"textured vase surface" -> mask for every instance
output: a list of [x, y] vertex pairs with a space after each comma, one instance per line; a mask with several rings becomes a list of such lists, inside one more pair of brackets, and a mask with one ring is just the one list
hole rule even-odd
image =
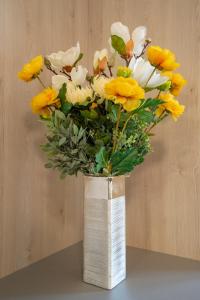
[[112, 289], [126, 277], [126, 252], [125, 229], [125, 176], [109, 177], [99, 177], [85, 176], [84, 179], [85, 192], [84, 203], [84, 240], [83, 244], [84, 252], [83, 280], [88, 283], [107, 289]]

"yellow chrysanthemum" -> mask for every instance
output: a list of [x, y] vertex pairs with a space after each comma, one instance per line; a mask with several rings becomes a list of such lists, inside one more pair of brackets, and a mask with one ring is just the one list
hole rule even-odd
[[183, 87], [187, 82], [182, 75], [178, 73], [175, 73], [168, 71], [164, 72], [163, 71], [163, 75], [168, 77], [170, 79], [171, 83], [170, 91], [174, 96], [178, 96], [180, 93]]
[[60, 101], [57, 97], [58, 94], [56, 90], [52, 88], [47, 88], [33, 98], [31, 102], [32, 112], [43, 116], [49, 116], [51, 112], [49, 108], [51, 106], [59, 107]]
[[42, 69], [43, 65], [43, 57], [40, 55], [32, 59], [29, 63], [25, 64], [20, 72], [18, 72], [18, 76], [21, 80], [28, 81], [26, 82], [30, 81], [38, 75]]
[[180, 66], [180, 64], [176, 62], [176, 58], [174, 54], [170, 50], [161, 48], [162, 47], [156, 46], [152, 46], [148, 48], [147, 52], [147, 56], [150, 63], [154, 66], [161, 70], [171, 71], [176, 69], [176, 68]]
[[179, 116], [182, 115], [185, 109], [185, 106], [180, 104], [174, 97], [172, 94], [168, 93], [162, 93], [159, 97], [159, 99], [164, 100], [162, 101], [166, 101], [160, 105], [159, 106], [156, 111], [156, 114], [159, 118], [163, 113], [165, 111], [170, 112], [172, 116], [175, 121], [176, 121]]
[[128, 111], [131, 111], [135, 109], [140, 105], [141, 101], [144, 97], [145, 93], [143, 89], [138, 85], [137, 81], [131, 78], [127, 78], [119, 77], [114, 79], [113, 79], [105, 85], [105, 89], [107, 96], [107, 98], [112, 100], [116, 103], [118, 103], [122, 104], [124, 109]]
[[77, 86], [72, 82], [69, 82], [67, 85], [67, 99], [70, 103], [75, 104], [80, 104], [84, 103], [87, 99], [92, 97], [92, 89], [88, 87], [82, 88], [81, 88]]
[[111, 80], [107, 78], [106, 78], [103, 76], [96, 76], [93, 80], [92, 88], [96, 94], [100, 96], [101, 98], [105, 98], [106, 97], [105, 88], [105, 84], [109, 82]]

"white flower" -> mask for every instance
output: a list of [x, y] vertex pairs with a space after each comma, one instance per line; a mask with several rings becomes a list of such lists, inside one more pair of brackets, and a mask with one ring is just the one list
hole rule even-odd
[[140, 26], [136, 28], [135, 29], [132, 33], [132, 38], [134, 46], [133, 51], [134, 55], [138, 56], [139, 55], [141, 54], [144, 47], [145, 42], [146, 38], [146, 31], [147, 31], [145, 26]]
[[[168, 81], [168, 77], [164, 76], [161, 76], [160, 73], [159, 73], [153, 70], [156, 69], [147, 61], [140, 57], [141, 58], [136, 59], [133, 57], [130, 62], [129, 67], [132, 71], [132, 77], [138, 82], [141, 87], [154, 88], [155, 88], [163, 84], [167, 81]], [[151, 77], [151, 75], [153, 71], [154, 71], [153, 75]]]
[[60, 51], [56, 53], [53, 53], [47, 56], [47, 58], [50, 62], [51, 63], [51, 67], [55, 70], [59, 70], [60, 71], [65, 66], [73, 66], [80, 54], [80, 48], [79, 41], [76, 46], [69, 49], [66, 52]]
[[[139, 56], [142, 52], [146, 39], [146, 31], [147, 31], [145, 26], [141, 26], [137, 27], [133, 30], [131, 37], [130, 34], [128, 27], [124, 25], [120, 22], [116, 22], [111, 25], [111, 35], [116, 35], [122, 38], [125, 44], [132, 38], [133, 42], [133, 53], [135, 56]], [[110, 46], [111, 44], [111, 40], [110, 38], [109, 41]], [[113, 50], [112, 46], [111, 47], [113, 53], [114, 48]]]
[[95, 52], [93, 62], [93, 66], [95, 70], [98, 68], [99, 64], [99, 62], [103, 60], [105, 58], [106, 58], [108, 62], [108, 51], [107, 49], [103, 49], [99, 51], [97, 51]]
[[70, 74], [73, 82], [77, 85], [81, 85], [85, 82], [86, 76], [88, 72], [88, 70], [80, 65], [77, 67], [72, 68], [72, 70]]
[[59, 92], [60, 89], [65, 82], [67, 84], [69, 81], [67, 77], [63, 75], [55, 75], [53, 76], [52, 77], [52, 88], [56, 89]]
[[111, 35], [115, 35], [121, 38], [122, 38], [125, 43], [126, 44], [130, 39], [130, 33], [128, 27], [124, 25], [120, 22], [116, 22], [111, 25]]
[[74, 104], [79, 103], [79, 104], [84, 103], [87, 99], [92, 97], [92, 89], [88, 87], [82, 88], [81, 88], [77, 86], [72, 82], [69, 81], [67, 85], [67, 99], [70, 103]]
[[103, 76], [96, 76], [93, 80], [92, 88], [96, 94], [98, 94], [100, 97], [105, 98], [106, 96], [105, 90], [104, 88], [106, 83], [107, 83], [111, 80], [107, 78], [106, 78]]

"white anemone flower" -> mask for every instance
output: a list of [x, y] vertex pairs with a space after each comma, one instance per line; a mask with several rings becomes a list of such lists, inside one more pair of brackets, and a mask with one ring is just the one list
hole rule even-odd
[[[133, 53], [135, 56], [139, 56], [141, 54], [145, 44], [146, 39], [146, 35], [147, 31], [145, 26], [139, 26], [134, 29], [132, 33], [132, 35], [130, 35], [129, 28], [121, 23], [122, 22], [116, 22], [111, 25], [111, 35], [114, 35], [118, 36], [123, 39], [123, 40], [126, 45], [128, 41], [132, 38], [133, 42]], [[111, 44], [111, 39], [109, 39], [109, 44]]]
[[69, 81], [67, 77], [63, 75], [56, 75], [52, 76], [52, 88], [53, 88], [59, 92], [60, 88], [64, 85], [62, 84], [66, 83], [66, 85]]
[[63, 67], [68, 66], [73, 66], [76, 61], [79, 57], [80, 53], [80, 45], [78, 41], [77, 44], [77, 45], [67, 50], [66, 52], [62, 51], [58, 51], [57, 53], [53, 53], [47, 56], [47, 59], [50, 61], [52, 69], [59, 71], [62, 70]]
[[125, 25], [120, 22], [116, 22], [111, 25], [111, 35], [115, 35], [123, 39], [123, 40], [126, 44], [130, 39], [130, 35], [129, 28]]
[[[130, 62], [129, 67], [132, 71], [132, 77], [138, 82], [141, 87], [154, 88], [155, 88], [163, 84], [170, 79], [166, 76], [161, 76], [160, 73], [159, 73], [153, 70], [156, 69], [148, 62], [150, 61], [146, 61], [142, 58], [135, 59], [135, 57], [133, 57]], [[153, 75], [150, 74], [152, 74], [153, 72]]]
[[133, 53], [135, 56], [139, 56], [142, 52], [145, 44], [146, 38], [146, 33], [147, 31], [145, 26], [137, 26], [132, 33], [132, 38], [134, 46], [133, 49]]
[[73, 67], [70, 74], [71, 76], [72, 82], [76, 84], [77, 85], [83, 85], [85, 83], [87, 72], [88, 74], [88, 70], [80, 65], [77, 67]]

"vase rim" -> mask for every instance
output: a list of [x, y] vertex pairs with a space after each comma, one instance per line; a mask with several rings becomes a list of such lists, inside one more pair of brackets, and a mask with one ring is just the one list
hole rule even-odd
[[121, 176], [128, 178], [126, 177], [130, 177], [130, 173], [125, 173], [127, 174], [112, 176], [105, 176], [90, 174], [84, 174], [83, 173], [84, 177], [88, 177], [101, 178], [106, 178], [104, 179], [108, 178], [112, 178], [123, 177]]

